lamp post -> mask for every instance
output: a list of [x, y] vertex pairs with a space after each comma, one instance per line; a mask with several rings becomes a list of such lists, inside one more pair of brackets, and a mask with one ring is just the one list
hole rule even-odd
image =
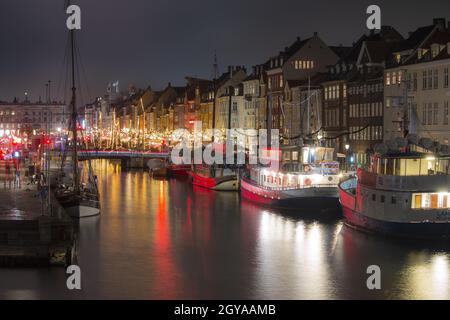
[[349, 144], [345, 144], [346, 155], [345, 160], [346, 158], [346, 170], [349, 171], [349, 157], [348, 159], [349, 155], [348, 152], [350, 148], [350, 145]]

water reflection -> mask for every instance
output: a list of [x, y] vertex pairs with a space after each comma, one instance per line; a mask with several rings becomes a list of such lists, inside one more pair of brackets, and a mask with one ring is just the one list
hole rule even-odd
[[[92, 219], [84, 219], [80, 222], [78, 238], [78, 262], [82, 270], [82, 292], [70, 292], [65, 289], [65, 273], [59, 268], [32, 270], [0, 269], [0, 298], [49, 298], [68, 299], [72, 298], [177, 299], [364, 299], [385, 298], [450, 299], [449, 282], [450, 250], [446, 244], [436, 247], [423, 243], [402, 242], [354, 230], [344, 225], [340, 219], [315, 218], [313, 213], [307, 218], [294, 212], [278, 212], [242, 201], [237, 193], [220, 193], [192, 186], [185, 181], [172, 179], [166, 180], [152, 180], [146, 172], [123, 172], [117, 162], [96, 161], [93, 166], [99, 177], [99, 188], [102, 198], [102, 216]], [[366, 287], [366, 268], [372, 264], [380, 265], [382, 272], [382, 291], [369, 291]]]

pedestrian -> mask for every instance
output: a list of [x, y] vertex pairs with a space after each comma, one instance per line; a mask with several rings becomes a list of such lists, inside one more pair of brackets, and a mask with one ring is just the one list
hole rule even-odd
[[15, 173], [15, 179], [14, 188], [16, 188], [20, 189], [21, 187], [20, 171], [17, 167]]
[[10, 178], [11, 172], [11, 168], [9, 162], [6, 162], [5, 167], [5, 176], [4, 185], [6, 189], [6, 181], [8, 181], [10, 190], [11, 188], [11, 176]]

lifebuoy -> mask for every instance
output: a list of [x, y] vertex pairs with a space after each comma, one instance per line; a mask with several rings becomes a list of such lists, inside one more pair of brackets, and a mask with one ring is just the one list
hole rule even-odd
[[304, 180], [304, 184], [308, 186], [310, 186], [312, 182], [311, 179], [308, 178]]
[[309, 172], [311, 169], [309, 165], [305, 165], [304, 167], [304, 171], [307, 172]]

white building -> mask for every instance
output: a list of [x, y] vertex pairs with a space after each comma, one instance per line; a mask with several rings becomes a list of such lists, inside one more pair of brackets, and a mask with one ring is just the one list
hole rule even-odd
[[39, 134], [47, 132], [52, 134], [56, 134], [62, 130], [67, 128], [67, 122], [69, 114], [65, 105], [61, 104], [52, 104], [21, 102], [23, 103], [14, 102], [12, 103], [0, 103], [0, 136], [12, 134], [16, 135], [25, 134], [31, 135], [34, 134]]
[[448, 145], [450, 140], [449, 107], [450, 96], [449, 81], [450, 55], [450, 32], [440, 25], [436, 24], [416, 48], [406, 53], [398, 52], [394, 53], [395, 64], [384, 71], [384, 95], [385, 101], [384, 124], [384, 140], [388, 141], [401, 136], [406, 132], [415, 133], [420, 137], [427, 138]]

